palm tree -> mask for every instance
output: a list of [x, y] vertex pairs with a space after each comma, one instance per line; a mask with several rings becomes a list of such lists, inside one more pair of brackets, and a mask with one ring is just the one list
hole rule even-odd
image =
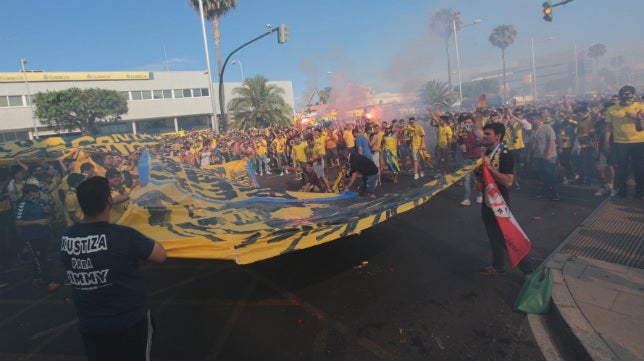
[[455, 93], [451, 92], [449, 88], [447, 83], [435, 80], [428, 81], [420, 90], [419, 95], [422, 103], [431, 107], [435, 107], [436, 104], [452, 104], [455, 99]]
[[503, 96], [505, 102], [507, 98], [506, 66], [505, 49], [515, 41], [517, 36], [517, 31], [514, 25], [501, 25], [494, 28], [488, 39], [493, 46], [501, 48], [502, 54], [503, 78]]
[[600, 57], [606, 54], [607, 50], [605, 45], [603, 44], [596, 44], [591, 46], [590, 46], [587, 52], [588, 57], [594, 59], [595, 65], [595, 70], [598, 71], [599, 69], [598, 62]]
[[448, 84], [450, 93], [452, 91], [451, 64], [449, 41], [454, 32], [454, 21], [456, 25], [457, 30], [463, 25], [459, 17], [461, 12], [452, 8], [448, 9], [444, 9], [434, 12], [431, 17], [430, 24], [431, 30], [445, 41], [445, 51], [447, 56], [448, 74]]
[[328, 102], [332, 89], [333, 88], [328, 86], [323, 89], [318, 91], [318, 95], [319, 97], [320, 103], [326, 104]]
[[264, 128], [271, 125], [276, 126], [291, 126], [291, 120], [293, 112], [282, 96], [284, 90], [275, 85], [269, 84], [267, 79], [260, 75], [254, 77], [245, 79], [241, 87], [233, 89], [234, 98], [229, 102], [228, 109], [232, 114], [235, 120], [234, 124], [234, 128], [240, 129], [257, 128]]
[[[219, 18], [224, 16], [228, 11], [236, 7], [238, 0], [202, 0], [204, 16], [212, 23], [213, 29], [213, 36], [216, 49], [218, 69], [218, 74], [221, 74], [222, 64], [220, 45]], [[199, 0], [190, 0], [191, 6], [199, 12]]]

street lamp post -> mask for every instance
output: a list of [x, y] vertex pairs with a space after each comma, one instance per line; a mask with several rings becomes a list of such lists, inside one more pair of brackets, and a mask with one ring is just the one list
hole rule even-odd
[[[535, 43], [534, 36], [532, 36], [531, 39], [531, 46], [532, 68], [532, 84], [533, 102], [537, 102], [537, 80], [535, 54]], [[555, 38], [551, 36], [543, 40], [552, 40]]]
[[576, 41], [574, 44], [574, 51], [575, 71], [575, 95], [578, 95], [580, 90], [579, 77], [579, 71], [578, 67], [579, 63], [578, 55], [578, 51]]
[[237, 60], [234, 60], [230, 63], [234, 64], [238, 64], [240, 69], [242, 83], [244, 82], [244, 78], [243, 67], [241, 61]]
[[21, 58], [21, 66], [25, 83], [27, 94], [27, 100], [29, 104], [32, 121], [33, 125], [34, 133], [34, 138], [38, 140], [39, 136], [36, 121], [34, 114], [34, 110], [31, 97], [25, 66], [27, 64], [27, 60], [23, 58]]
[[537, 100], [536, 70], [535, 53], [534, 42], [534, 38], [532, 35], [531, 40], [531, 46], [532, 66], [532, 84], [533, 102], [536, 102]]
[[212, 79], [212, 75], [209, 56], [208, 41], [207, 43], [206, 30], [203, 9], [203, 0], [199, 0], [199, 11], [201, 23], [205, 55], [206, 57], [208, 81], [212, 111], [211, 120], [212, 129], [215, 131], [215, 134], [219, 134], [219, 128], [217, 124], [216, 114], [216, 110], [214, 94], [214, 87]]
[[[452, 26], [453, 24], [453, 31], [455, 43], [455, 49], [457, 65], [457, 71], [459, 90], [459, 97], [461, 104], [463, 100], [462, 85], [460, 65], [460, 57], [459, 52], [458, 39], [456, 23], [456, 19], [453, 19]], [[482, 19], [477, 19], [473, 21], [475, 22], [460, 27], [460, 29], [469, 26], [478, 24], [482, 22]]]
[[[243, 44], [234, 50], [228, 55], [224, 61], [221, 69], [219, 73], [219, 101], [221, 120], [225, 126], [226, 124], [226, 115], [224, 111], [224, 87], [223, 78], [226, 67], [231, 57], [238, 51], [254, 42], [271, 34], [275, 31], [270, 24], [265, 25], [269, 30], [265, 33]], [[281, 24], [280, 29], [286, 26]]]

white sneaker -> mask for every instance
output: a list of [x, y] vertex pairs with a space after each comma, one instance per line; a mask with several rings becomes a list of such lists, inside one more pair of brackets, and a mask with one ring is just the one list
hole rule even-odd
[[424, 171], [421, 170], [420, 173], [420, 177], [424, 177]]
[[280, 176], [283, 176], [284, 174], [284, 172], [282, 172], [281, 171]]
[[262, 172], [260, 172], [260, 176], [263, 176], [265, 174]]
[[266, 173], [267, 175], [271, 175], [273, 173], [269, 170], [267, 170]]
[[289, 171], [287, 170], [285, 170], [285, 174], [289, 174]]
[[604, 194], [607, 190], [606, 188], [602, 187], [598, 189], [594, 194], [596, 196], [600, 196], [604, 195]]
[[460, 205], [465, 206], [469, 206], [471, 205], [471, 201], [468, 199], [463, 200], [461, 203], [460, 201]]
[[419, 178], [419, 177], [418, 173], [415, 173], [414, 176], [414, 180], [420, 179]]
[[483, 199], [483, 197], [481, 196], [477, 196], [476, 199], [476, 203], [480, 203], [478, 204], [482, 203]]
[[618, 190], [616, 189], [611, 189], [610, 192], [610, 197], [614, 197], [618, 194]]
[[572, 182], [570, 180], [564, 177], [564, 179], [562, 183], [564, 185], [568, 185]]

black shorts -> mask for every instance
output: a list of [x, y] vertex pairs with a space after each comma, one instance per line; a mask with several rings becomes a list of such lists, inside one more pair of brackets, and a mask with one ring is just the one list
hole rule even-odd
[[143, 319], [127, 329], [118, 332], [108, 333], [81, 333], [88, 361], [127, 360], [150, 360], [150, 353], [153, 331], [153, 326], [149, 310], [147, 316]]

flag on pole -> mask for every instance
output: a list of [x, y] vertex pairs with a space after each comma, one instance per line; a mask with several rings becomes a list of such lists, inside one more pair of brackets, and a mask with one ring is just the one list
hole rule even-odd
[[516, 267], [521, 260], [528, 254], [531, 247], [531, 243], [526, 235], [512, 214], [508, 206], [500, 192], [487, 166], [483, 163], [483, 174], [485, 202], [493, 211], [504, 238], [509, 259], [512, 267]]

